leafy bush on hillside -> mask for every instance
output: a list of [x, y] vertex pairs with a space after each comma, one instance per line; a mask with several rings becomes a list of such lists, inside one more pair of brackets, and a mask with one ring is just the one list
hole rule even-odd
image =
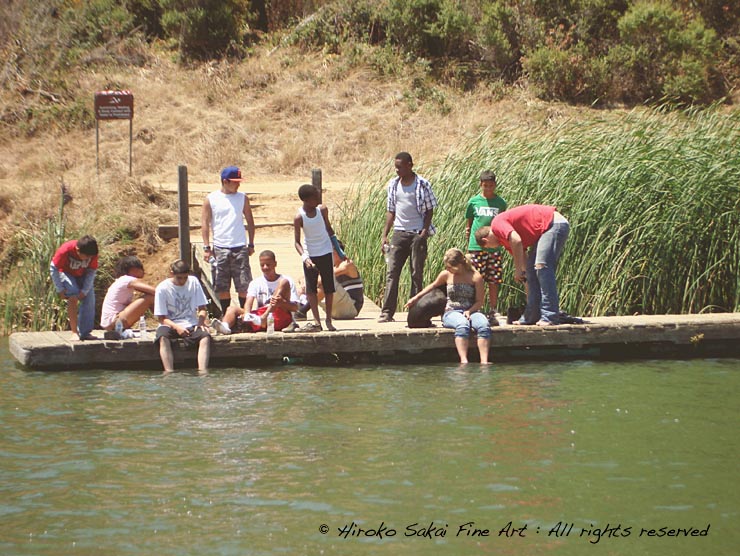
[[[466, 89], [483, 82], [512, 84], [527, 81], [542, 98], [569, 102], [707, 104], [722, 98], [740, 83], [740, 3], [721, 0], [400, 0], [126, 0], [11, 0], [0, 4], [0, 38], [6, 63], [0, 85], [7, 90], [18, 88], [56, 93], [49, 98], [66, 98], [69, 68], [80, 65], [113, 63], [145, 65], [147, 58], [145, 41], [165, 39], [184, 61], [248, 55], [248, 47], [269, 32], [287, 42], [340, 55], [343, 64], [362, 64], [368, 62], [384, 75], [423, 63], [429, 77]], [[20, 121], [20, 113], [2, 115], [3, 120]]]

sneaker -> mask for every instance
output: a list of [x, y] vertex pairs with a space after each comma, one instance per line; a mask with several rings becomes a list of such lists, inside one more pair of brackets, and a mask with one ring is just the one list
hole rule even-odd
[[377, 320], [378, 323], [381, 323], [394, 322], [394, 321], [393, 317], [392, 317], [386, 313], [382, 313], [378, 319]]
[[295, 322], [291, 322], [290, 324], [283, 329], [282, 330], [283, 333], [291, 333], [295, 332], [299, 329], [299, 325]]
[[499, 326], [498, 313], [494, 312], [496, 311], [492, 311], [487, 314], [487, 316], [490, 327], [494, 327]]
[[135, 337], [134, 332], [134, 331], [130, 329], [125, 329], [121, 334], [121, 339], [124, 340], [128, 339], [132, 339]]
[[230, 327], [218, 319], [211, 319], [211, 325], [214, 330], [220, 334], [227, 335], [231, 334], [231, 330]]
[[322, 325], [311, 322], [306, 324], [303, 328], [300, 328], [295, 332], [300, 333], [305, 333], [322, 332]]

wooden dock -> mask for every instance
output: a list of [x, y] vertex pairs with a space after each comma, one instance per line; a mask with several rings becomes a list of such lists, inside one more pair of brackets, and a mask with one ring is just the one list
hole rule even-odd
[[[494, 326], [491, 342], [491, 358], [494, 363], [509, 360], [619, 359], [642, 358], [740, 357], [740, 313], [675, 315], [587, 318], [584, 325], [564, 325], [542, 328], [535, 326]], [[305, 333], [241, 334], [213, 337], [211, 368], [227, 367], [248, 368], [286, 363], [299, 363], [346, 366], [355, 363], [412, 363], [457, 361], [452, 330], [443, 329], [436, 318], [437, 327], [426, 329], [410, 329], [405, 326], [405, 313], [397, 314], [397, 322], [382, 324], [375, 322], [378, 312], [370, 311], [351, 321], [334, 321], [338, 332]], [[39, 332], [35, 333], [15, 333], [10, 336], [10, 351], [21, 365], [32, 369], [53, 370], [104, 369], [161, 369], [157, 345], [137, 339], [121, 341], [73, 341], [71, 332]], [[177, 368], [194, 368], [195, 352], [175, 348]], [[475, 342], [471, 341], [471, 361], [477, 356]], [[102, 330], [93, 332], [102, 339]]]

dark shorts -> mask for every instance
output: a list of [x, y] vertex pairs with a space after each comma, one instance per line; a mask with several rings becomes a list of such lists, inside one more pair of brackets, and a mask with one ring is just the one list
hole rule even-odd
[[482, 276], [486, 283], [502, 284], [502, 258], [500, 252], [474, 251], [469, 252], [474, 267]]
[[333, 254], [329, 253], [316, 257], [310, 257], [315, 266], [310, 268], [303, 266], [304, 274], [306, 285], [306, 293], [317, 293], [318, 276], [321, 275], [322, 284], [325, 295], [326, 294], [335, 292], [333, 268]]
[[225, 248], [214, 246], [213, 253], [215, 260], [213, 267], [213, 277], [214, 289], [217, 293], [230, 291], [231, 281], [233, 280], [235, 290], [240, 294], [246, 294], [249, 284], [252, 279], [251, 270], [249, 260], [249, 251], [248, 247]]
[[155, 344], [159, 343], [160, 338], [165, 337], [171, 340], [182, 339], [184, 346], [188, 348], [197, 346], [202, 338], [210, 336], [209, 332], [201, 328], [193, 327], [187, 328], [190, 332], [190, 336], [179, 336], [174, 329], [166, 325], [159, 325], [156, 331], [154, 342]]

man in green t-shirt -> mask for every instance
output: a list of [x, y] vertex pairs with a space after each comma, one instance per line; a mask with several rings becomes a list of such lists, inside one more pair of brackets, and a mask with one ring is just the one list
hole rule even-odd
[[475, 231], [482, 226], [490, 226], [491, 222], [496, 215], [506, 210], [507, 206], [505, 200], [496, 194], [496, 178], [493, 171], [487, 170], [481, 173], [480, 178], [481, 193], [474, 196], [468, 201], [466, 212], [466, 239], [468, 243], [468, 250], [474, 267], [483, 277], [488, 286], [489, 298], [489, 320], [492, 326], [498, 324], [496, 317], [498, 293], [502, 278], [501, 248], [491, 249], [480, 247], [476, 241], [474, 235]]

